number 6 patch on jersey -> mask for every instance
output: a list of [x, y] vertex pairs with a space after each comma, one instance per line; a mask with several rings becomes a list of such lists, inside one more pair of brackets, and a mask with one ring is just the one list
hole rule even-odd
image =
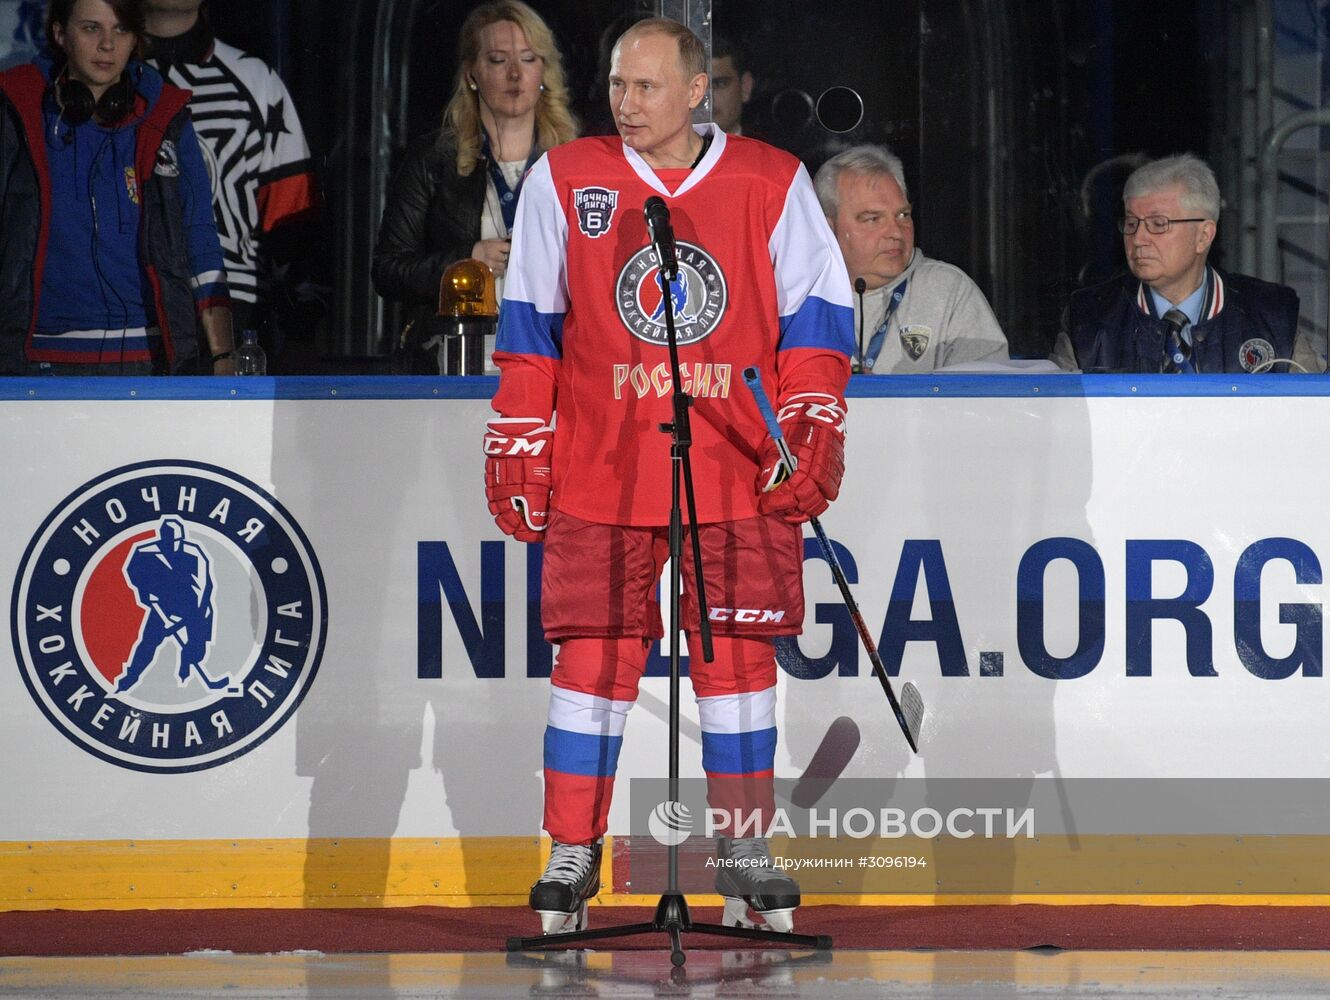
[[619, 193], [603, 187], [574, 188], [574, 205], [578, 215], [579, 227], [582, 233], [591, 238], [597, 238], [609, 232]]

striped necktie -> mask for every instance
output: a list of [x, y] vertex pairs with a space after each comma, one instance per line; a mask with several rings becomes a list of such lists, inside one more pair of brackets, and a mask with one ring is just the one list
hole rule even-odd
[[1192, 345], [1182, 337], [1182, 330], [1191, 323], [1185, 313], [1175, 308], [1169, 310], [1162, 317], [1169, 329], [1161, 371], [1168, 374], [1196, 374], [1196, 368], [1192, 361]]

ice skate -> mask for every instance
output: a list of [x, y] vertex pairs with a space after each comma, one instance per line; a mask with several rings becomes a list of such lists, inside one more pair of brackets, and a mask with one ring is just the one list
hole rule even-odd
[[[726, 899], [722, 921], [727, 926], [767, 929], [788, 933], [794, 929], [793, 913], [800, 901], [799, 885], [791, 878], [775, 868], [765, 838], [728, 839], [718, 839], [718, 866], [715, 890]], [[754, 920], [748, 915], [750, 909], [761, 916], [762, 922]]]
[[600, 888], [600, 868], [603, 844], [599, 841], [591, 845], [569, 845], [554, 843], [549, 861], [542, 875], [530, 891], [529, 906], [541, 916], [542, 933], [551, 934], [583, 930], [587, 924], [587, 900], [597, 895]]

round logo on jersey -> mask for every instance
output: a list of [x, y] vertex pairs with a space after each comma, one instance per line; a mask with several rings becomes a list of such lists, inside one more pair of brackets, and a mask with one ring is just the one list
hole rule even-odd
[[15, 582], [11, 622], [16, 661], [33, 699], [57, 729], [87, 752], [118, 766], [149, 772], [186, 772], [216, 766], [253, 750], [289, 720], [315, 679], [327, 631], [326, 592], [316, 557], [299, 525], [270, 494], [242, 477], [218, 467], [182, 460], [143, 463], [116, 469], [78, 488], [51, 512], [28, 545]]
[[1262, 338], [1252, 338], [1242, 343], [1238, 350], [1240, 364], [1245, 371], [1250, 372], [1264, 370], [1269, 363], [1275, 359], [1275, 350], [1273, 345], [1268, 341]]
[[[715, 260], [699, 246], [685, 242], [677, 242], [679, 275], [670, 285], [668, 304], [673, 311], [678, 344], [685, 345], [703, 340], [713, 332], [726, 312], [727, 290], [724, 276]], [[659, 278], [659, 267], [653, 248], [645, 247], [630, 258], [620, 273], [616, 286], [618, 312], [627, 329], [640, 340], [663, 346], [668, 344], [665, 310], [668, 303]]]

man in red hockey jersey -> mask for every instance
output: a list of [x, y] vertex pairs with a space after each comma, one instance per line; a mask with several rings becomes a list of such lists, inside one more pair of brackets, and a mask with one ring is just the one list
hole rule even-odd
[[[500, 529], [524, 542], [544, 541], [543, 622], [547, 638], [558, 646], [545, 739], [545, 827], [555, 842], [549, 864], [530, 894], [546, 933], [584, 926], [587, 900], [598, 892], [601, 849], [623, 729], [653, 640], [663, 635], [654, 589], [666, 557], [670, 499], [670, 439], [658, 427], [672, 417], [664, 309], [674, 310], [683, 386], [692, 398], [693, 463], [708, 609], [685, 594], [682, 620], [691, 640], [701, 612], [713, 621], [715, 660], [707, 665], [694, 650], [689, 671], [698, 702], [710, 803], [747, 810], [772, 810], [776, 668], [772, 637], [799, 633], [803, 618], [801, 522], [821, 513], [838, 494], [843, 467], [844, 399], [853, 344], [851, 295], [843, 259], [802, 165], [783, 151], [690, 121], [707, 88], [705, 49], [692, 31], [672, 21], [657, 18], [633, 25], [616, 43], [609, 80], [610, 103], [620, 136], [582, 139], [551, 150], [531, 168], [519, 206], [495, 356], [502, 376], [485, 438], [487, 499]], [[764, 839], [721, 839], [717, 889], [726, 899], [726, 923], [751, 923], [749, 906], [775, 929], [791, 929], [798, 885], [772, 867]], [[678, 242], [679, 276], [664, 295], [641, 208], [653, 194], [667, 201]], [[778, 456], [740, 373], [749, 365], [761, 369], [799, 469], [776, 488]], [[736, 616], [725, 609], [756, 609], [759, 614]]]

